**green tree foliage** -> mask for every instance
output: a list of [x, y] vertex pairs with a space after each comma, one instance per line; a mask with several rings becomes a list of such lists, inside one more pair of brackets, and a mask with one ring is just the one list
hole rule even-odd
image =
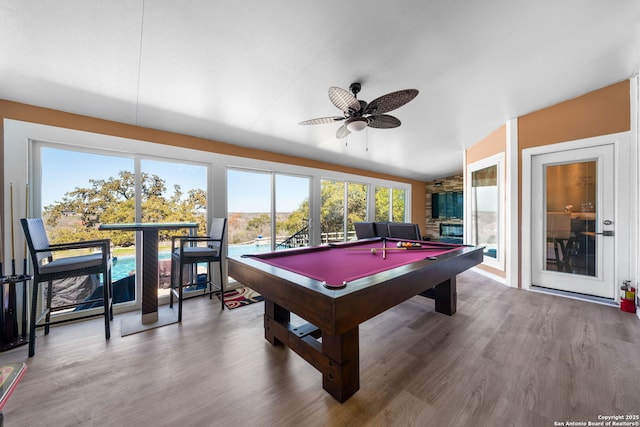
[[389, 213], [390, 189], [385, 187], [376, 187], [375, 192], [375, 221], [389, 221]]
[[256, 235], [261, 235], [270, 234], [270, 225], [271, 219], [270, 215], [266, 213], [263, 213], [253, 218], [247, 223], [247, 231], [253, 232]]
[[395, 222], [404, 222], [406, 217], [405, 214], [406, 206], [406, 196], [405, 191], [395, 188], [392, 191], [392, 196], [393, 200], [392, 205], [392, 220]]
[[308, 219], [310, 218], [309, 207], [309, 200], [305, 199], [294, 212], [291, 213], [286, 219], [277, 221], [277, 235], [281, 236], [285, 235], [290, 236], [304, 229], [308, 226]]
[[392, 205], [391, 220], [395, 222], [401, 222], [405, 221], [406, 205], [406, 195], [405, 191], [397, 188], [376, 187], [375, 192], [375, 221], [389, 221], [390, 198], [392, 201]]
[[[321, 231], [324, 233], [343, 232], [345, 205], [345, 182], [324, 180], [321, 186]], [[349, 232], [354, 229], [353, 222], [366, 221], [367, 203], [367, 186], [362, 184], [349, 183], [347, 194], [347, 223]]]
[[323, 180], [321, 186], [321, 215], [320, 219], [321, 225], [321, 229], [322, 233], [339, 232], [343, 231], [344, 215], [344, 182]]
[[347, 210], [347, 222], [349, 231], [355, 231], [354, 221], [355, 222], [367, 221], [367, 186], [363, 184], [348, 183]]
[[[133, 232], [114, 231], [107, 233], [97, 230], [98, 225], [104, 223], [129, 223], [135, 221], [135, 175], [128, 171], [120, 171], [117, 177], [111, 177], [106, 180], [89, 180], [89, 187], [77, 187], [63, 196], [62, 200], [45, 207], [45, 217], [51, 232], [50, 236], [52, 243], [61, 243], [73, 241], [104, 238], [108, 236], [116, 246], [129, 246], [135, 244], [135, 236]], [[141, 192], [142, 222], [192, 222], [199, 223], [199, 233], [206, 233], [206, 192], [200, 189], [191, 189], [184, 198], [179, 185], [174, 186], [174, 194], [167, 198], [165, 194], [166, 188], [164, 181], [156, 175], [144, 173], [141, 176]], [[168, 239], [175, 231], [160, 231], [160, 239]]]

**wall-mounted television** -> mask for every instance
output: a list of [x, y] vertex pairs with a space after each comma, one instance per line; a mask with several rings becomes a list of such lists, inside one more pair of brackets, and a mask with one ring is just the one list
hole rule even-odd
[[432, 199], [432, 218], [438, 218], [442, 219], [449, 218], [454, 218], [463, 219], [463, 192], [446, 192], [444, 193], [432, 193], [431, 197]]

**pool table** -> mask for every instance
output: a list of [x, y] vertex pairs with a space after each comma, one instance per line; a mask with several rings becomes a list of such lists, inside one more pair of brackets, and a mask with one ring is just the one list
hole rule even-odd
[[[484, 248], [434, 242], [412, 242], [420, 247], [399, 248], [397, 239], [374, 238], [336, 244], [285, 250], [260, 254], [228, 257], [228, 275], [262, 294], [265, 300], [264, 328], [266, 340], [275, 345], [282, 344], [289, 347], [322, 373], [324, 390], [343, 403], [359, 389], [359, 324], [416, 295], [426, 296], [435, 299], [435, 311], [452, 316], [456, 311], [456, 275], [482, 262]], [[291, 312], [310, 323], [302, 325], [291, 324]]]

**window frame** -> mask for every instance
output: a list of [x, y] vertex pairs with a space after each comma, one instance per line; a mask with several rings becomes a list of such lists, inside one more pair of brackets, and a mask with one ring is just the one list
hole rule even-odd
[[497, 210], [497, 240], [496, 257], [483, 256], [483, 264], [503, 271], [505, 270], [505, 247], [506, 243], [505, 236], [505, 182], [506, 178], [505, 171], [505, 154], [502, 152], [467, 165], [466, 169], [464, 197], [465, 202], [464, 229], [464, 240], [466, 244], [472, 244], [472, 238], [471, 234], [473, 217], [472, 202], [473, 183], [472, 176], [473, 173], [492, 166], [496, 166], [497, 182], [497, 195], [498, 199]]
[[[207, 206], [206, 223], [208, 224], [211, 217], [212, 198], [211, 193], [211, 164], [197, 161], [157, 156], [130, 151], [111, 150], [107, 148], [86, 146], [63, 142], [52, 142], [40, 139], [30, 139], [31, 165], [31, 180], [33, 188], [31, 198], [30, 215], [36, 215], [41, 216], [43, 212], [42, 199], [42, 159], [41, 152], [42, 148], [47, 148], [64, 151], [71, 151], [85, 154], [117, 157], [131, 160], [135, 177], [135, 205], [134, 220], [139, 223], [142, 215], [141, 184], [142, 162], [147, 160], [170, 163], [177, 163], [197, 166], [206, 168], [206, 178]], [[114, 311], [118, 312], [140, 309], [142, 304], [142, 280], [136, 280], [136, 286], [135, 299], [114, 305]], [[142, 270], [142, 247], [140, 243], [140, 233], [136, 232], [136, 247], [135, 256], [136, 276], [141, 278]], [[77, 317], [81, 314], [67, 313], [56, 314], [60, 319]], [[159, 305], [169, 300], [169, 292], [158, 296]], [[87, 312], [96, 311], [100, 309], [87, 309]]]

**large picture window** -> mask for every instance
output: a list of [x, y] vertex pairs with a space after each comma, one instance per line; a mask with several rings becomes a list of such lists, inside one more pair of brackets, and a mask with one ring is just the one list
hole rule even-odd
[[[115, 231], [98, 231], [99, 224], [116, 224], [136, 222], [194, 222], [199, 224], [199, 232], [207, 233], [207, 166], [182, 162], [144, 158], [138, 156], [97, 151], [81, 151], [75, 147], [59, 144], [35, 143], [34, 147], [38, 154], [40, 175], [37, 185], [41, 210], [51, 244], [85, 240], [109, 238], [112, 243], [112, 277], [114, 292], [114, 303], [118, 304], [136, 301], [137, 288], [135, 281], [138, 264], [136, 237], [135, 232]], [[160, 297], [168, 294], [170, 270], [169, 251], [170, 232], [165, 231], [160, 233], [159, 258], [160, 273], [158, 293]], [[85, 298], [85, 294], [65, 293], [64, 298]], [[95, 287], [103, 286], [96, 282]]]

